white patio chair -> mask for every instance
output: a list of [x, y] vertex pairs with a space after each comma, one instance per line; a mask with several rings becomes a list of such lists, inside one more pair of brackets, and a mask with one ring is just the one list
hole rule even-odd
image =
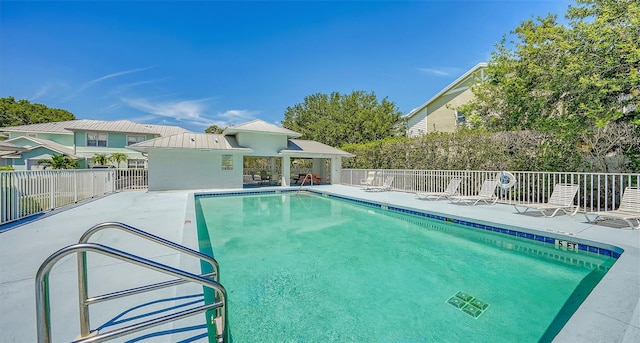
[[365, 179], [360, 180], [360, 185], [363, 189], [364, 188], [371, 186], [374, 186], [374, 184], [376, 176], [376, 171], [369, 171], [367, 175], [367, 178]]
[[383, 191], [387, 191], [391, 190], [391, 186], [393, 182], [394, 178], [394, 176], [386, 176], [382, 186], [369, 186], [363, 189], [366, 191], [378, 191], [376, 192]]
[[[518, 213], [524, 213], [531, 209], [539, 211], [546, 217], [554, 217], [561, 209], [565, 214], [575, 215], [580, 207], [573, 204], [575, 196], [577, 193], [579, 186], [574, 184], [565, 184], [559, 183], [554, 186], [554, 190], [549, 198], [547, 203], [541, 204], [513, 204]], [[546, 211], [553, 210], [552, 215], [547, 215]], [[524, 211], [522, 211], [517, 207], [525, 207]]]
[[[588, 222], [596, 222], [608, 219], [625, 221], [631, 229], [640, 229], [640, 188], [636, 187], [626, 187], [622, 196], [620, 205], [618, 209], [609, 211], [586, 212], [585, 216]], [[589, 220], [589, 215], [595, 216], [593, 220]], [[635, 221], [635, 227], [633, 222], [633, 221]]]
[[442, 198], [448, 198], [459, 194], [459, 190], [458, 190], [462, 180], [459, 178], [452, 178], [444, 191], [440, 192], [416, 192], [416, 198], [423, 200], [438, 200]]
[[495, 204], [498, 198], [495, 193], [497, 187], [500, 181], [496, 179], [486, 179], [483, 183], [479, 192], [478, 195], [464, 196], [452, 196], [449, 198], [452, 203], [459, 203], [476, 205], [481, 201], [490, 204]]

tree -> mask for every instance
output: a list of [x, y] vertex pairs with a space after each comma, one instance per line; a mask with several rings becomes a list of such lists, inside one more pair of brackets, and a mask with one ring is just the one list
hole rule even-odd
[[347, 144], [368, 142], [396, 136], [401, 136], [405, 134], [405, 125], [400, 112], [394, 104], [385, 98], [379, 102], [374, 93], [367, 93], [363, 91], [355, 91], [350, 94], [341, 94], [335, 91], [329, 95], [318, 93], [305, 97], [304, 102], [286, 108], [283, 127], [293, 130], [302, 134], [302, 138], [318, 141], [329, 145], [338, 147]]
[[107, 164], [109, 160], [106, 154], [95, 154], [92, 159], [93, 163], [96, 165], [105, 165]]
[[120, 163], [123, 162], [127, 161], [128, 158], [126, 154], [122, 153], [113, 153], [109, 156], [108, 160], [116, 163], [117, 166], [120, 167]]
[[44, 169], [50, 168], [53, 169], [74, 169], [78, 167], [78, 161], [72, 158], [65, 154], [60, 155], [55, 153], [50, 159], [45, 159], [36, 161], [38, 165], [43, 166]]
[[205, 133], [208, 133], [219, 134], [223, 133], [224, 129], [223, 129], [218, 126], [214, 124], [213, 124], [206, 129], [205, 128]]
[[50, 108], [41, 104], [33, 104], [26, 100], [15, 101], [14, 97], [10, 97], [6, 98], [0, 98], [0, 127], [14, 126], [41, 123], [63, 121], [72, 120], [76, 119], [72, 113], [65, 110]]
[[488, 69], [489, 81], [473, 88], [476, 98], [460, 110], [469, 114], [468, 122], [497, 131], [527, 129], [560, 132], [567, 136], [575, 138], [595, 126], [602, 127], [614, 122], [628, 122], [640, 125], [640, 79], [638, 73], [640, 66], [640, 3], [636, 0], [575, 0], [575, 4], [570, 6], [565, 16], [569, 24], [560, 25], [555, 15], [524, 21], [512, 33], [516, 37], [508, 42], [506, 36], [493, 53]]

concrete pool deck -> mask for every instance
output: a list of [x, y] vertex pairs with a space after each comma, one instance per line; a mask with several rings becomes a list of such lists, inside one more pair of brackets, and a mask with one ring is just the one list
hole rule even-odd
[[[35, 305], [35, 274], [41, 263], [54, 252], [77, 241], [82, 234], [93, 225], [108, 221], [122, 222], [197, 250], [197, 240], [192, 192], [183, 191], [169, 192], [130, 191], [115, 194], [62, 211], [19, 226], [1, 231], [0, 236], [0, 309], [0, 342], [36, 342]], [[625, 249], [622, 255], [556, 337], [554, 342], [640, 342], [640, 230], [630, 230], [586, 223], [583, 215], [549, 218], [515, 213], [513, 206], [504, 204], [469, 206], [453, 204], [446, 200], [434, 201], [417, 200], [413, 194], [398, 192], [365, 192], [356, 187], [336, 185], [310, 187], [316, 191], [419, 210], [492, 222], [499, 226], [513, 226], [541, 232], [546, 236], [580, 242], [585, 240]], [[69, 341], [78, 335], [77, 285], [74, 258], [70, 256], [59, 263], [51, 274], [51, 295], [52, 329], [54, 341]], [[167, 279], [120, 261], [89, 255], [90, 295]], [[163, 247], [159, 247], [123, 233], [106, 230], [95, 235], [91, 241], [107, 245], [199, 274], [199, 261]], [[167, 306], [176, 306], [203, 291], [197, 286], [182, 286], [163, 290], [159, 294], [137, 296], [133, 299], [98, 304], [91, 308], [92, 328], [111, 321], [123, 312], [143, 303], [149, 304], [148, 312], [156, 311], [156, 298], [169, 299]], [[132, 335], [136, 336], [154, 335], [152, 341], [207, 341], [198, 338], [204, 331], [204, 316], [197, 316]], [[265, 187], [259, 190], [281, 189]], [[202, 190], [209, 193], [217, 190]], [[225, 266], [220, 266], [223, 275]]]

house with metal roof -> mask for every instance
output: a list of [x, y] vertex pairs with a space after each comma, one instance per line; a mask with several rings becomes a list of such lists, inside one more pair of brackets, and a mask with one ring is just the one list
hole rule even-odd
[[340, 183], [342, 158], [355, 156], [349, 153], [315, 141], [297, 139], [302, 134], [259, 120], [253, 121], [228, 128], [221, 134], [185, 133], [152, 139], [131, 145], [126, 148], [146, 154], [149, 165], [148, 178], [149, 190], [220, 189], [242, 188], [248, 176], [250, 180], [254, 175], [247, 175], [244, 165], [249, 158], [261, 158], [268, 161], [265, 172], [269, 177], [269, 184], [274, 185], [287, 186], [291, 185], [291, 167], [295, 160], [306, 160], [310, 166], [309, 173], [316, 174], [319, 180], [329, 183]]
[[4, 151], [15, 152], [22, 151], [25, 150], [21, 147], [11, 143], [3, 142], [5, 141], [0, 141], [0, 151]]
[[443, 89], [423, 104], [415, 108], [404, 116], [407, 124], [407, 132], [409, 137], [413, 137], [433, 132], [455, 132], [460, 125], [464, 124], [464, 114], [456, 110], [456, 108], [467, 103], [474, 97], [471, 87], [476, 84], [485, 80], [486, 78], [485, 72], [487, 67], [487, 63], [479, 63]]
[[146, 168], [146, 157], [142, 153], [126, 149], [126, 146], [154, 138], [172, 135], [189, 131], [180, 127], [163, 125], [138, 124], [128, 120], [108, 121], [83, 119], [77, 120], [34, 124], [0, 128], [0, 131], [9, 136], [5, 142], [21, 147], [23, 151], [16, 151], [0, 153], [0, 166], [11, 166], [17, 170], [28, 170], [39, 169], [38, 161], [44, 159], [50, 159], [53, 154], [64, 154], [79, 161], [80, 168], [89, 168], [93, 165], [92, 158], [97, 154], [103, 154], [109, 156], [115, 153], [121, 153], [127, 156], [126, 166], [122, 165], [116, 167], [137, 168]]

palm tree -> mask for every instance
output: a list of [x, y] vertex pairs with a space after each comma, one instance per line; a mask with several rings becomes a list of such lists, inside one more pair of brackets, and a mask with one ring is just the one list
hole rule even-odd
[[54, 154], [50, 159], [38, 160], [36, 164], [43, 166], [44, 169], [50, 168], [53, 169], [74, 169], [78, 167], [78, 161], [72, 158], [65, 154], [60, 155]]
[[106, 165], [108, 161], [107, 155], [105, 154], [95, 154], [92, 159], [94, 164], [97, 165]]
[[118, 168], [120, 167], [120, 163], [126, 161], [127, 161], [128, 158], [126, 154], [122, 153], [112, 153], [109, 158], [109, 160], [116, 163]]

